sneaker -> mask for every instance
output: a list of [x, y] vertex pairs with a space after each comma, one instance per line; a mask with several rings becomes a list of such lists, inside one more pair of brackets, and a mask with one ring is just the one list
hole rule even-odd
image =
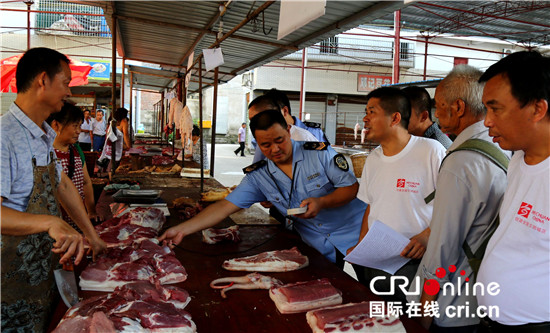
[[234, 152], [235, 156], [238, 156], [237, 152], [235, 150]]

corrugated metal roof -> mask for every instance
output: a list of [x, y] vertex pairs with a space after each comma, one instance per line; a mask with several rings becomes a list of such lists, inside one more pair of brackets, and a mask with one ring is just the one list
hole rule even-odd
[[[531, 46], [548, 45], [550, 40], [548, 36], [550, 32], [550, 2], [546, 1], [417, 1], [402, 9], [401, 14], [402, 28], [422, 31], [427, 35], [433, 36], [446, 33], [458, 36], [492, 37], [504, 40], [510, 43], [525, 46]], [[387, 15], [369, 22], [372, 24], [389, 27], [393, 27], [393, 15]]]
[[[285, 37], [277, 41], [280, 2], [276, 1], [221, 43], [225, 64], [219, 67], [219, 78], [221, 82], [228, 81], [236, 75], [314, 44], [338, 33], [363, 24], [393, 27], [393, 11], [401, 9], [402, 28], [423, 31], [430, 36], [446, 33], [455, 35], [495, 37], [514, 43], [530, 46], [548, 43], [548, 33], [550, 29], [550, 2], [542, 1], [449, 1], [411, 2], [405, 6], [402, 1], [326, 1], [326, 14]], [[207, 1], [92, 1], [92, 5], [101, 5], [111, 30], [113, 25], [113, 14], [117, 16], [118, 32], [117, 52], [126, 58], [159, 64], [174, 71], [182, 70], [176, 66], [188, 64], [184, 56], [194, 47], [196, 59], [202, 51], [215, 43], [220, 5], [227, 4], [223, 17], [223, 34], [227, 33], [260, 7], [266, 5], [266, 1], [235, 1], [229, 2]], [[163, 85], [163, 80], [144, 75], [137, 75], [137, 81], [144, 85]], [[203, 72], [203, 78], [213, 81], [213, 72]], [[197, 80], [198, 65], [194, 67], [192, 82]], [[198, 87], [194, 82], [189, 89], [194, 90]]]
[[[167, 65], [182, 65], [188, 63], [184, 57], [195, 44], [195, 60], [202, 51], [216, 42], [216, 33], [218, 29], [219, 1], [106, 1], [93, 3], [100, 4], [105, 13], [106, 19], [111, 29], [113, 25], [112, 14], [117, 15], [118, 37], [117, 50], [119, 54], [129, 59]], [[304, 47], [312, 45], [328, 37], [389, 13], [404, 6], [402, 2], [375, 1], [327, 1], [326, 14], [278, 41], [277, 36], [280, 2], [275, 1], [261, 13], [221, 43], [225, 64], [219, 67], [219, 80], [224, 82], [243, 72], [291, 53]], [[233, 1], [228, 5], [223, 17], [223, 34], [227, 33], [261, 6], [267, 3], [263, 1]], [[137, 75], [137, 82], [158, 84], [160, 80]], [[213, 72], [203, 73], [205, 79], [213, 80]], [[195, 66], [192, 81], [196, 81], [199, 66]], [[196, 82], [190, 86], [191, 91], [197, 88]]]

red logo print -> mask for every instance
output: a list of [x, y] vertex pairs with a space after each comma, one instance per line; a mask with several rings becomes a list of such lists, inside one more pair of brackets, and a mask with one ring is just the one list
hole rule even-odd
[[533, 206], [527, 203], [523, 202], [522, 203], [517, 214], [525, 218], [528, 218]]
[[405, 183], [406, 183], [405, 179], [398, 179], [397, 182], [397, 186], [395, 186], [399, 188], [403, 188], [405, 187]]

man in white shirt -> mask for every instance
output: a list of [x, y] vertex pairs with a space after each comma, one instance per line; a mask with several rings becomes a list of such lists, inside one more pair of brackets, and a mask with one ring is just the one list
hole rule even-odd
[[548, 108], [550, 101], [550, 59], [534, 51], [524, 51], [511, 54], [490, 67], [479, 80], [485, 83], [483, 101], [487, 108], [485, 124], [489, 129], [489, 135], [504, 149], [515, 151], [508, 168], [508, 183], [500, 211], [500, 223], [487, 246], [477, 280], [485, 286], [498, 282], [498, 293], [477, 294], [479, 304], [488, 307], [498, 308], [498, 312], [487, 311], [489, 317], [482, 320], [490, 327], [490, 332], [550, 332], [550, 115]]
[[80, 146], [83, 151], [90, 151], [92, 146], [92, 139], [93, 135], [92, 130], [92, 125], [93, 121], [90, 115], [90, 111], [86, 109], [84, 112], [84, 119], [81, 125], [81, 131], [79, 135], [78, 142]]
[[[423, 256], [429, 233], [429, 224], [432, 214], [433, 205], [425, 203], [424, 198], [434, 191], [439, 166], [445, 154], [445, 148], [435, 140], [410, 135], [407, 130], [411, 108], [409, 100], [405, 93], [395, 88], [383, 87], [370, 92], [367, 96], [366, 114], [364, 118], [367, 139], [380, 144], [368, 157], [364, 166], [357, 197], [369, 205], [364, 213], [359, 242], [364, 238], [374, 221], [380, 221], [411, 240], [400, 256], [413, 259], [394, 274], [397, 276], [406, 276], [412, 281], [420, 260]], [[363, 277], [359, 277], [360, 281], [370, 287], [370, 282], [374, 277], [385, 276], [386, 280], [378, 280], [374, 285], [377, 291], [390, 291], [390, 274], [377, 269], [365, 268]], [[397, 289], [391, 299], [405, 301], [404, 294]]]
[[96, 118], [92, 122], [93, 144], [93, 150], [98, 152], [102, 150], [104, 145], [106, 132], [106, 122], [104, 118], [104, 111], [99, 109], [96, 112]]

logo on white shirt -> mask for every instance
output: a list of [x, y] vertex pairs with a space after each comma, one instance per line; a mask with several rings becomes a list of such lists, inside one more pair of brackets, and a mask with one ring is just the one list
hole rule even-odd
[[397, 182], [397, 187], [399, 188], [403, 188], [405, 187], [405, 183], [406, 183], [405, 179], [398, 179]]
[[527, 203], [523, 202], [522, 202], [519, 209], [517, 214], [525, 218], [528, 218], [533, 206]]

